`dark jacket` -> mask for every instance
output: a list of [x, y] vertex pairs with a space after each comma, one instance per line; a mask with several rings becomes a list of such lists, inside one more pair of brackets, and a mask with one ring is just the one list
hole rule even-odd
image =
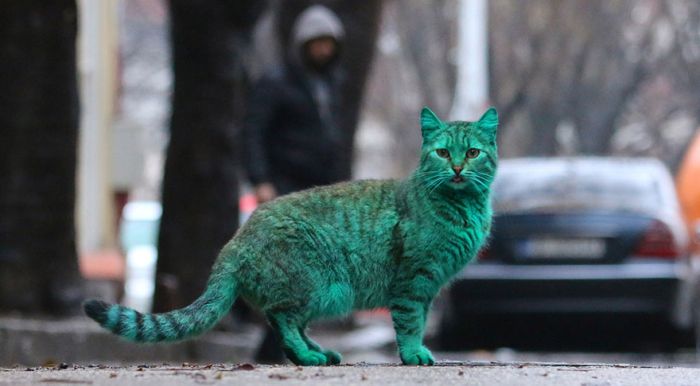
[[272, 183], [280, 195], [317, 185], [323, 185], [349, 179], [352, 147], [352, 136], [341, 116], [340, 86], [341, 80], [335, 59], [321, 72], [309, 69], [304, 62], [304, 44], [315, 38], [325, 36], [333, 37], [339, 45], [344, 35], [342, 24], [335, 14], [325, 7], [316, 4], [301, 13], [295, 23], [287, 63], [284, 67], [264, 75], [253, 88], [243, 129], [245, 147], [244, 160], [249, 179], [255, 184], [266, 182]]
[[307, 73], [297, 66], [290, 64], [281, 69], [264, 76], [257, 83], [253, 89], [244, 126], [245, 163], [249, 178], [253, 183], [270, 182], [284, 193], [313, 186], [332, 183], [350, 178], [348, 165], [349, 157], [346, 150], [350, 147], [351, 136], [344, 132], [340, 119], [339, 78], [334, 72], [325, 75], [320, 81], [325, 82], [328, 92], [330, 112], [323, 117], [313, 96], [311, 81]]

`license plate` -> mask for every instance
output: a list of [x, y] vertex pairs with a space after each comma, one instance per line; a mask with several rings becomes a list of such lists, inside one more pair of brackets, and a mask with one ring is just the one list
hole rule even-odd
[[599, 259], [605, 256], [606, 248], [605, 241], [600, 239], [579, 239], [538, 238], [527, 240], [521, 243], [520, 248], [520, 255], [529, 258], [556, 259]]

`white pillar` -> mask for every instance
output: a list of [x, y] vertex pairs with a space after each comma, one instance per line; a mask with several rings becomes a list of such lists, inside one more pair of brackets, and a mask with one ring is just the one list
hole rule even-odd
[[80, 253], [91, 252], [115, 246], [115, 223], [114, 219], [110, 161], [111, 155], [111, 128], [113, 121], [113, 111], [115, 96], [117, 53], [117, 11], [117, 0], [79, 0], [79, 36], [78, 59], [81, 105], [81, 112], [78, 161], [78, 195], [77, 209], [78, 243]]
[[477, 120], [489, 102], [488, 85], [488, 0], [459, 0], [459, 25], [458, 44], [456, 52], [457, 70], [457, 81], [452, 108], [449, 115], [451, 120]]

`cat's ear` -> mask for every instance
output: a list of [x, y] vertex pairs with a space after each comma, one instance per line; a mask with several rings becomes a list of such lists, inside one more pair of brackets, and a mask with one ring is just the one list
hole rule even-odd
[[420, 117], [422, 135], [424, 139], [429, 138], [434, 132], [443, 127], [443, 123], [432, 110], [431, 111], [426, 105], [421, 112], [421, 119]]
[[497, 130], [499, 123], [497, 110], [493, 107], [490, 107], [481, 117], [477, 122], [480, 128], [489, 133], [489, 136], [495, 141], [497, 134]]
[[499, 123], [498, 117], [498, 113], [494, 107], [490, 107], [481, 117], [478, 122], [479, 126], [483, 128], [491, 131], [495, 133]]

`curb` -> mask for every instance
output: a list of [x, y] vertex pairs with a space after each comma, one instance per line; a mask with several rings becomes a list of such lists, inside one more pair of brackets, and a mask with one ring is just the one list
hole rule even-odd
[[191, 362], [244, 362], [251, 358], [261, 336], [261, 330], [257, 328], [248, 328], [242, 333], [236, 333], [212, 331], [198, 338], [186, 342], [160, 345], [156, 344], [148, 344], [138, 345], [118, 338], [102, 330], [93, 322], [84, 318], [77, 318], [54, 320], [45, 320], [14, 317], [0, 317], [0, 366], [40, 366], [52, 363], [89, 364], [93, 363], [134, 364], [148, 362], [168, 362], [172, 363]]

